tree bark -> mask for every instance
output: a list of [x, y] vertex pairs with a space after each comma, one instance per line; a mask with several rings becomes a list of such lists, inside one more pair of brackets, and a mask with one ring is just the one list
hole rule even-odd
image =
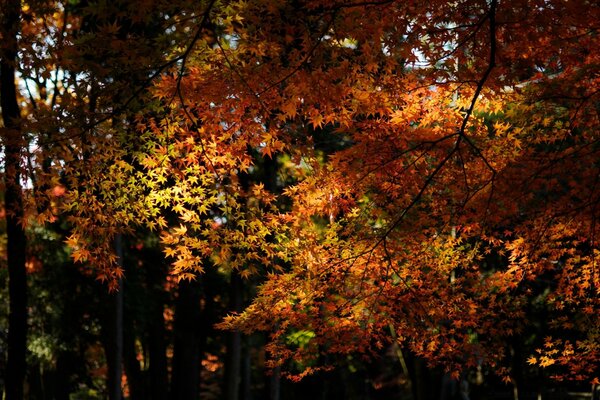
[[0, 0], [1, 26], [3, 41], [0, 56], [0, 101], [3, 122], [2, 137], [5, 155], [4, 175], [7, 236], [7, 260], [9, 276], [9, 329], [7, 343], [6, 400], [23, 399], [23, 386], [26, 369], [27, 304], [27, 292], [25, 262], [26, 254], [26, 238], [22, 223], [23, 217], [23, 203], [21, 182], [21, 155], [24, 145], [20, 121], [20, 113], [15, 82], [15, 67], [17, 60], [17, 37], [20, 20], [20, 1]]
[[[146, 267], [148, 285], [149, 289], [149, 298], [153, 300], [149, 304], [148, 345], [148, 353], [150, 361], [148, 369], [149, 389], [148, 398], [154, 400], [167, 400], [168, 396], [168, 372], [166, 350], [167, 352], [167, 334], [165, 326], [164, 309], [164, 305], [166, 302], [166, 292], [164, 291], [165, 271], [164, 266], [159, 263], [149, 263]], [[156, 258], [160, 259], [160, 253]]]
[[[101, 312], [101, 323], [102, 343], [104, 348], [107, 365], [107, 391], [109, 400], [121, 400], [123, 396], [121, 385], [123, 354], [123, 284], [121, 279], [118, 285], [118, 291], [115, 293], [106, 293], [106, 288], [103, 284], [98, 289], [105, 300], [104, 303], [110, 306]], [[117, 236], [114, 243], [114, 248], [118, 259], [118, 263], [122, 266], [122, 244], [120, 243], [121, 237]]]
[[[119, 278], [118, 291], [115, 295], [115, 333], [115, 344], [114, 353], [115, 361], [113, 375], [113, 386], [108, 388], [112, 393], [112, 398], [121, 400], [122, 396], [121, 380], [123, 368], [123, 292], [124, 290], [122, 278]], [[114, 242], [114, 247], [119, 266], [123, 269], [123, 253], [122, 234], [116, 234]]]
[[171, 400], [193, 400], [198, 398], [199, 386], [199, 367], [201, 359], [200, 354], [200, 331], [201, 311], [200, 306], [201, 294], [198, 280], [194, 281], [180, 281], [178, 295], [175, 306], [173, 369], [171, 387]]
[[[224, 398], [227, 400], [238, 400], [239, 396], [241, 379], [241, 333], [236, 330], [228, 333], [227, 346], [227, 351], [225, 363]], [[230, 296], [230, 310], [239, 312], [242, 308], [242, 280], [237, 272], [232, 271], [231, 277]]]
[[148, 349], [150, 361], [148, 372], [150, 381], [149, 388], [150, 389], [149, 398], [153, 400], [167, 400], [168, 396], [168, 376], [166, 350], [166, 330], [164, 324], [165, 323], [162, 309], [154, 309], [150, 328]]
[[242, 400], [252, 400], [252, 359], [251, 361], [252, 337], [250, 336], [246, 336], [244, 342], [244, 347], [242, 353]]
[[138, 353], [135, 345], [136, 339], [134, 324], [134, 315], [125, 309], [123, 324], [123, 365], [125, 373], [127, 377], [127, 383], [129, 390], [129, 400], [141, 400], [149, 398], [145, 394], [144, 385], [140, 363], [137, 357]]
[[270, 381], [269, 400], [280, 400], [281, 394], [281, 367], [278, 366], [273, 369], [272, 374], [270, 377]]
[[522, 349], [522, 345], [519, 340], [519, 337], [515, 337], [510, 345], [511, 365], [512, 373], [513, 397], [514, 400], [519, 400], [522, 387], [524, 381], [523, 364]]

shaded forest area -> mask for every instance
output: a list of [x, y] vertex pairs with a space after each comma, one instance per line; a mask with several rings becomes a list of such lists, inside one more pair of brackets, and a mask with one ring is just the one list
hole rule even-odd
[[600, 399], [600, 277], [597, 215], [600, 198], [600, 4], [587, 0], [338, 1], [334, 0], [0, 0], [1, 215], [0, 232], [0, 391], [5, 399], [286, 399], [445, 399]]

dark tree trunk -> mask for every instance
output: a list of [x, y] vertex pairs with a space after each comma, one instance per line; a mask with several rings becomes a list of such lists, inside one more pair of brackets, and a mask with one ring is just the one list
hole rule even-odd
[[252, 337], [247, 335], [244, 345], [245, 343], [242, 354], [242, 400], [252, 400], [252, 359], [251, 361]]
[[199, 367], [201, 359], [200, 354], [200, 337], [201, 311], [200, 306], [201, 294], [198, 280], [194, 281], [180, 281], [178, 295], [175, 304], [174, 337], [174, 344], [173, 367], [171, 387], [171, 399], [176, 400], [194, 400], [198, 398], [199, 386]]
[[[106, 298], [106, 304], [111, 306], [101, 316], [102, 325], [101, 328], [103, 346], [107, 364], [107, 388], [109, 400], [122, 400], [121, 380], [122, 372], [122, 331], [119, 327], [119, 311], [121, 300], [118, 298], [122, 296], [122, 287], [119, 283], [119, 292], [115, 293], [105, 294]], [[98, 289], [105, 292], [106, 288], [103, 286]]]
[[5, 201], [7, 236], [7, 260], [9, 276], [9, 329], [7, 343], [6, 400], [22, 399], [26, 365], [27, 307], [27, 292], [25, 262], [26, 242], [25, 232], [21, 223], [23, 218], [22, 190], [20, 182], [21, 174], [21, 155], [24, 145], [20, 122], [20, 110], [18, 105], [15, 81], [15, 65], [17, 61], [17, 37], [20, 20], [20, 1], [0, 0], [0, 7], [2, 14], [1, 29], [3, 40], [3, 51], [0, 55], [0, 102], [4, 127], [1, 134], [5, 153]]
[[513, 339], [510, 345], [511, 363], [512, 374], [513, 396], [513, 400], [519, 400], [520, 394], [524, 380], [523, 367], [522, 344], [517, 336], [513, 338]]
[[[122, 400], [121, 382], [122, 370], [122, 330], [119, 335], [119, 320], [118, 313], [120, 301], [118, 297], [122, 296], [122, 288], [119, 284], [119, 293], [105, 293], [105, 304], [109, 305], [101, 317], [102, 324], [101, 328], [102, 338], [102, 344], [104, 349], [107, 365], [107, 388], [109, 400]], [[97, 290], [102, 291], [106, 291], [106, 287], [102, 286]]]
[[[122, 280], [120, 277], [118, 285], [118, 291], [115, 295], [115, 315], [114, 313], [115, 325], [114, 334], [115, 340], [114, 357], [113, 386], [109, 386], [109, 390], [112, 394], [112, 399], [122, 399], [122, 394], [121, 381], [123, 366], [123, 303], [124, 289]], [[123, 251], [122, 236], [121, 234], [117, 234], [114, 241], [114, 247], [119, 266], [123, 269]]]
[[[105, 285], [98, 288], [105, 299], [106, 309], [102, 311], [101, 320], [102, 342], [104, 348], [107, 365], [107, 390], [109, 400], [121, 400], [123, 396], [121, 385], [123, 354], [123, 284], [121, 279], [118, 284], [118, 291], [114, 293], [106, 293]], [[115, 251], [121, 267], [122, 267], [122, 246], [120, 234], [116, 236], [114, 244]]]
[[[228, 332], [227, 347], [227, 351], [225, 363], [224, 398], [227, 400], [238, 400], [241, 380], [241, 333], [237, 331]], [[242, 280], [238, 273], [233, 271], [231, 275], [230, 298], [230, 310], [240, 312], [242, 307]]]
[[[114, 388], [116, 384], [116, 353], [115, 322], [112, 310], [114, 309], [116, 302], [116, 296], [113, 294], [105, 294], [105, 304], [107, 304], [109, 310], [103, 310], [101, 318], [101, 340], [105, 355], [107, 366], [107, 396], [109, 400], [120, 400], [120, 396], [115, 398]], [[97, 288], [101, 293], [106, 290], [104, 286]]]
[[151, 322], [148, 341], [148, 351], [150, 360], [150, 364], [148, 369], [149, 387], [150, 392], [148, 398], [155, 400], [166, 400], [168, 397], [168, 376], [166, 352], [166, 332], [164, 324], [164, 319], [162, 307], [152, 310]]
[[272, 374], [269, 381], [270, 385], [269, 398], [271, 400], [280, 400], [281, 392], [281, 367], [278, 366], [273, 369]]
[[166, 332], [164, 316], [164, 305], [166, 302], [166, 294], [163, 287], [165, 280], [165, 267], [159, 263], [151, 263], [146, 268], [148, 275], [148, 281], [150, 304], [147, 342], [148, 354], [150, 362], [148, 369], [147, 376], [149, 383], [147, 387], [149, 389], [148, 398], [154, 400], [166, 400], [168, 397], [168, 373], [166, 353], [167, 349]]
[[423, 359], [412, 354], [407, 355], [407, 361], [411, 382], [413, 383], [412, 387], [413, 397], [416, 400], [420, 400], [439, 399], [441, 394], [441, 384], [443, 375], [438, 370], [434, 369], [428, 368], [427, 363]]
[[416, 400], [426, 400], [428, 393], [428, 385], [426, 377], [427, 372], [424, 363], [424, 361], [417, 357], [414, 357], [413, 362], [414, 374], [414, 378], [411, 379], [415, 384], [413, 387], [413, 395]]
[[75, 361], [72, 353], [64, 351], [60, 351], [57, 357], [56, 366], [53, 376], [55, 389], [54, 390], [54, 400], [69, 400], [70, 390], [70, 385], [69, 378]]
[[[265, 188], [274, 193], [280, 192], [281, 188], [278, 188], [277, 182], [278, 166], [277, 159], [273, 157], [264, 157], [262, 160], [263, 164], [262, 167], [263, 175], [260, 180], [265, 183]], [[276, 367], [271, 371], [266, 385], [268, 389], [269, 400], [280, 400], [281, 396], [281, 367]]]
[[144, 392], [144, 384], [140, 364], [137, 358], [137, 352], [135, 344], [136, 335], [135, 334], [133, 320], [134, 316], [130, 313], [126, 313], [123, 323], [123, 364], [126, 376], [129, 390], [129, 400], [141, 400], [148, 399]]

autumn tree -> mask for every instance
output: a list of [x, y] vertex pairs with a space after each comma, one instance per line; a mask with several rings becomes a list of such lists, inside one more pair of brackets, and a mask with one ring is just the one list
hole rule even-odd
[[[297, 378], [326, 367], [322, 361], [355, 352], [372, 353], [393, 340], [458, 377], [459, 371], [485, 362], [509, 382], [514, 376], [507, 363], [506, 345], [529, 324], [526, 307], [535, 295], [549, 309], [548, 331], [529, 363], [552, 369], [554, 377], [597, 382], [600, 273], [596, 264], [598, 89], [598, 5], [589, 1], [536, 0], [384, 1], [213, 1], [152, 3], [164, 33], [153, 41], [123, 26], [122, 12], [134, 26], [150, 10], [125, 1], [116, 16], [106, 12], [98, 2], [86, 5], [89, 17], [73, 21], [81, 30], [64, 49], [64, 82], [58, 104], [63, 113], [47, 108], [57, 132], [42, 151], [55, 161], [44, 172], [49, 188], [59, 185], [66, 189], [58, 205], [44, 209], [39, 220], [63, 213], [73, 226], [68, 240], [74, 260], [94, 266], [95, 273], [114, 287], [122, 273], [112, 249], [113, 238], [140, 226], [161, 232], [162, 245], [178, 279], [190, 279], [215, 266], [244, 278], [269, 273], [255, 300], [245, 311], [226, 320], [222, 327], [270, 332], [271, 367], [287, 366]], [[281, 161], [280, 180], [287, 188], [282, 192], [262, 182], [246, 180], [263, 158]], [[97, 29], [86, 37], [85, 25], [92, 18]]]
[[[389, 326], [414, 353], [455, 372], [484, 360], [509, 381], [512, 372], [504, 366], [506, 342], [528, 325], [524, 307], [536, 281], [551, 281], [546, 298], [553, 315], [550, 326], [570, 333], [570, 339], [549, 336], [529, 362], [546, 367], [557, 364], [556, 378], [594, 379], [598, 360], [597, 336], [598, 272], [595, 262], [595, 170], [597, 118], [596, 27], [597, 6], [587, 2], [517, 2], [399, 3], [391, 1], [367, 3], [288, 2], [276, 5], [266, 2], [233, 3], [213, 16], [227, 35], [208, 48], [200, 42], [189, 55], [206, 67], [190, 68], [188, 75], [163, 78], [156, 90], [161, 99], [178, 92], [179, 104], [168, 121], [179, 123], [172, 136], [176, 158], [161, 154], [145, 162], [150, 169], [169, 160], [185, 190], [197, 187], [195, 168], [206, 171], [223, 194], [215, 198], [224, 215], [206, 220], [204, 203], [196, 207], [193, 196], [178, 209], [182, 224], [163, 237], [178, 266], [192, 271], [202, 258], [194, 254], [214, 255], [217, 262], [250, 272], [256, 259], [282, 273], [274, 273], [246, 312], [231, 320], [229, 326], [273, 330], [274, 366], [290, 358], [305, 360], [304, 366], [317, 363], [316, 354], [374, 350], [390, 340]], [[258, 186], [250, 194], [237, 184], [239, 172], [251, 168], [253, 161], [247, 148], [257, 148], [267, 155], [289, 153], [301, 178], [284, 193], [294, 203], [289, 213], [271, 208], [272, 196]], [[309, 131], [326, 127], [348, 142], [346, 148], [324, 159], [315, 151]], [[254, 197], [255, 210], [246, 211], [230, 202], [241, 195]], [[303, 331], [312, 339], [290, 350], [288, 336]], [[203, 227], [217, 220], [218, 230]], [[210, 243], [219, 243], [216, 255]]]
[[[109, 221], [119, 221], [119, 227], [138, 222], [163, 231], [162, 240], [177, 275], [186, 278], [203, 271], [203, 265], [217, 264], [247, 276], [266, 266], [274, 271], [251, 307], [225, 324], [248, 330], [272, 330], [273, 366], [293, 357], [310, 370], [322, 353], [370, 352], [390, 341], [389, 327], [414, 353], [455, 372], [484, 360], [509, 381], [512, 372], [504, 366], [506, 342], [528, 325], [525, 310], [534, 282], [551, 281], [545, 300], [552, 310], [551, 327], [571, 332], [568, 340], [549, 336], [529, 362], [543, 366], [562, 365], [558, 378], [593, 379], [599, 355], [596, 343], [598, 272], [595, 262], [595, 172], [597, 114], [596, 6], [588, 2], [489, 1], [399, 3], [392, 1], [370, 2], [208, 2], [192, 20], [192, 36], [152, 90], [164, 111], [159, 115], [138, 117], [137, 145], [109, 155], [111, 179], [98, 181], [110, 198], [118, 219], [107, 219], [99, 206], [78, 206], [78, 226], [93, 230], [71, 236], [76, 259], [98, 259], [108, 236], [96, 234]], [[289, 156], [289, 174], [298, 180], [280, 196], [259, 184], [244, 186], [242, 176], [256, 164], [255, 150], [266, 157]], [[344, 145], [327, 156], [314, 145], [315, 132], [322, 132]], [[288, 336], [303, 331], [309, 340], [290, 350]], [[102, 238], [102, 244], [84, 241], [91, 236]], [[286, 197], [292, 207], [280, 208]], [[104, 277], [113, 274], [108, 262]], [[77, 204], [95, 199], [86, 195]], [[179, 221], [165, 219], [165, 212]]]

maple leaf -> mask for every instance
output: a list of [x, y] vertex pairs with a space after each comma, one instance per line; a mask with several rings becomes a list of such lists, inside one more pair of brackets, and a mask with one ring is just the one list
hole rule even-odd
[[541, 356], [539, 361], [539, 365], [544, 368], [552, 365], [555, 364], [556, 360], [550, 357], [545, 356]]

